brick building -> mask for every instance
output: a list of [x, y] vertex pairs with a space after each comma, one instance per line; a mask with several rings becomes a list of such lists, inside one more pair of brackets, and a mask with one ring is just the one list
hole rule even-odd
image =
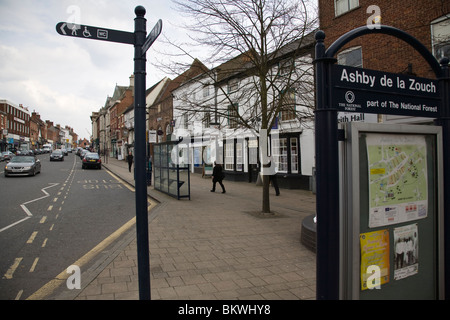
[[[320, 29], [326, 33], [325, 45], [327, 49], [338, 37], [353, 29], [365, 25], [377, 15], [381, 15], [381, 24], [395, 27], [412, 35], [422, 43], [440, 60], [444, 55], [450, 58], [450, 2], [437, 0], [379, 0], [375, 2], [371, 0], [319, 0], [319, 11]], [[393, 73], [404, 73], [424, 77], [435, 78], [434, 73], [422, 57], [411, 46], [397, 38], [378, 34], [376, 35], [366, 35], [349, 42], [338, 54], [338, 63]], [[368, 7], [375, 4], [379, 9], [378, 13], [373, 7]]]
[[13, 103], [6, 100], [0, 100], [0, 110], [3, 116], [3, 124], [6, 117], [6, 126], [2, 131], [2, 139], [4, 142], [1, 148], [10, 150], [19, 149], [22, 145], [24, 148], [28, 148], [30, 141], [30, 120], [31, 116], [29, 110], [21, 104], [17, 106]]
[[39, 114], [35, 112], [33, 112], [31, 116], [30, 125], [30, 138], [32, 150], [33, 149], [43, 148], [43, 144], [47, 143], [47, 127], [45, 122], [41, 119]]
[[[345, 33], [359, 27], [379, 21], [383, 25], [392, 26], [408, 33], [420, 41], [439, 61], [445, 56], [450, 58], [450, 2], [442, 0], [380, 0], [375, 2], [370, 0], [319, 0], [319, 11], [320, 29], [326, 33], [325, 44], [326, 48]], [[428, 63], [415, 49], [401, 39], [383, 34], [372, 34], [359, 37], [346, 44], [338, 53], [336, 57], [338, 64], [394, 73], [402, 73], [415, 76], [435, 79], [435, 75]], [[410, 117], [386, 115], [379, 115], [370, 122], [387, 122], [392, 121], [410, 123], [415, 122], [420, 123], [429, 122], [431, 118]], [[340, 113], [341, 118], [344, 113]]]

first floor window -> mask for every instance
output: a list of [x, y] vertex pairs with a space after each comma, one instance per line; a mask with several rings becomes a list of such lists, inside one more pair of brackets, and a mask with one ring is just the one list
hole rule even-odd
[[450, 59], [450, 18], [446, 16], [435, 20], [431, 24], [432, 45], [433, 53], [437, 60], [439, 61], [443, 58], [446, 57]]
[[359, 6], [359, 0], [335, 0], [335, 16], [338, 16], [347, 12]]

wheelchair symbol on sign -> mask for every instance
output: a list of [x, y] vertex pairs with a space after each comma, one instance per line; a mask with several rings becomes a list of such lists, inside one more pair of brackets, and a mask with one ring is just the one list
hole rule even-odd
[[88, 27], [86, 25], [85, 28], [83, 32], [83, 36], [87, 38], [91, 37], [90, 31], [86, 28]]

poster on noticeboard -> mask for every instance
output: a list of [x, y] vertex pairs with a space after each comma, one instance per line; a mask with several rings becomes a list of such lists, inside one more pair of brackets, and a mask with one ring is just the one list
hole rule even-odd
[[375, 279], [377, 281], [376, 286], [389, 282], [389, 273], [390, 267], [389, 252], [390, 254], [389, 245], [390, 245], [389, 238], [389, 230], [382, 230], [365, 233], [360, 234], [361, 262], [361, 290], [364, 290], [373, 288], [374, 284], [370, 282], [373, 277], [373, 271], [377, 270], [380, 272]]

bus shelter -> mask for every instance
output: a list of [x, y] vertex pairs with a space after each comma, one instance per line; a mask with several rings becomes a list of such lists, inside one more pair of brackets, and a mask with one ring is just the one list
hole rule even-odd
[[189, 158], [189, 148], [178, 141], [168, 141], [170, 142], [159, 143], [154, 145], [153, 167], [154, 177], [154, 185], [155, 189], [178, 199], [187, 198], [190, 200], [190, 181]]

